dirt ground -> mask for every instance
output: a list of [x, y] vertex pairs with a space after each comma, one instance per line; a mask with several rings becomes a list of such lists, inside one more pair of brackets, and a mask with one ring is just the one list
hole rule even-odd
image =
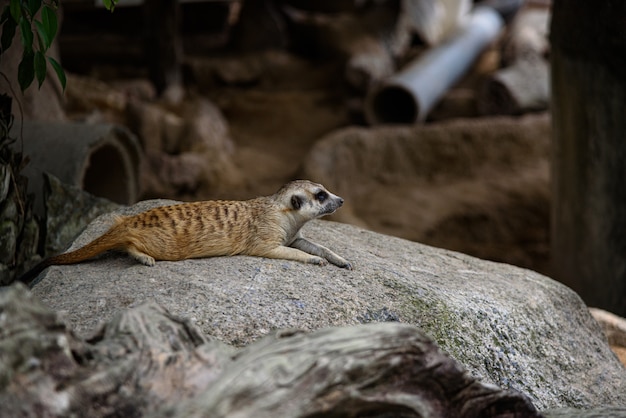
[[229, 124], [231, 136], [235, 144], [234, 160], [245, 180], [245, 187], [236, 190], [220, 191], [219, 195], [198, 196], [202, 198], [229, 198], [240, 199], [273, 193], [284, 183], [298, 177], [302, 162], [315, 141], [335, 129], [352, 124], [346, 101], [341, 69], [336, 62], [310, 62], [293, 56], [280, 53], [266, 54], [256, 84], [240, 86], [199, 81], [193, 89], [213, 102], [220, 108]]

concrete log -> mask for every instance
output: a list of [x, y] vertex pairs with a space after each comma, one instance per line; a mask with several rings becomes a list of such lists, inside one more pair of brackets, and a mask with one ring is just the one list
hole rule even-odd
[[23, 129], [17, 124], [13, 127], [12, 136], [20, 138], [23, 134], [23, 140], [17, 140], [13, 146], [31, 160], [22, 173], [29, 178], [29, 193], [35, 193], [35, 213], [43, 216], [43, 172], [51, 173], [67, 184], [77, 186], [99, 197], [103, 197], [118, 203], [129, 204], [137, 201], [139, 194], [139, 169], [141, 162], [141, 152], [136, 137], [126, 129], [115, 125], [105, 124], [94, 125], [75, 123], [35, 122], [24, 122]]
[[366, 97], [365, 112], [367, 121], [371, 124], [411, 124], [424, 121], [428, 113], [448, 89], [458, 82], [478, 56], [499, 34], [504, 22], [500, 16], [494, 9], [486, 7], [477, 7], [472, 13], [463, 28], [453, 37], [443, 44], [426, 52], [399, 72], [371, 89]]

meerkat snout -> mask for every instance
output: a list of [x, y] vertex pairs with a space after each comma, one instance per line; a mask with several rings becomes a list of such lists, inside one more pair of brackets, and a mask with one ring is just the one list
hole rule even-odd
[[315, 198], [321, 203], [329, 206], [334, 208], [335, 210], [343, 205], [344, 199], [336, 195], [330, 193], [325, 190], [321, 190], [315, 194]]
[[333, 213], [342, 206], [344, 201], [341, 197], [334, 195], [331, 196], [333, 197], [326, 199], [327, 204], [326, 202], [325, 206], [326, 210], [322, 211], [324, 215]]

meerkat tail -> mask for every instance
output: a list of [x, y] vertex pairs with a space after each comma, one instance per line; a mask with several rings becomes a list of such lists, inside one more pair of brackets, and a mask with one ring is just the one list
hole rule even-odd
[[48, 259], [42, 261], [29, 270], [23, 274], [17, 279], [14, 281], [23, 283], [30, 288], [32, 288], [33, 281], [37, 278], [41, 272], [51, 265]]
[[109, 229], [106, 233], [80, 248], [74, 251], [60, 254], [48, 258], [40, 262], [17, 279], [17, 281], [21, 282], [31, 287], [33, 282], [42, 271], [53, 265], [62, 265], [75, 264], [92, 258], [110, 250], [125, 248], [122, 244], [119, 239], [116, 227], [119, 221], [116, 221], [116, 225]]

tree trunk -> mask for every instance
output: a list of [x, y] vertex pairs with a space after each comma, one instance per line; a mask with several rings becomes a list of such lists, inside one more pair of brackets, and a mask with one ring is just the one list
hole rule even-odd
[[622, 316], [626, 315], [626, 170], [626, 50], [626, 2], [591, 2], [583, 0], [554, 0], [551, 37], [553, 141], [553, 174], [552, 245], [555, 277], [578, 292], [589, 305], [601, 307]]
[[182, 41], [179, 29], [180, 12], [178, 1], [174, 0], [161, 1], [157, 0], [146, 0], [144, 4], [145, 43], [145, 51], [151, 79], [159, 93], [163, 93], [168, 87], [180, 85], [182, 81], [181, 65], [182, 57]]

